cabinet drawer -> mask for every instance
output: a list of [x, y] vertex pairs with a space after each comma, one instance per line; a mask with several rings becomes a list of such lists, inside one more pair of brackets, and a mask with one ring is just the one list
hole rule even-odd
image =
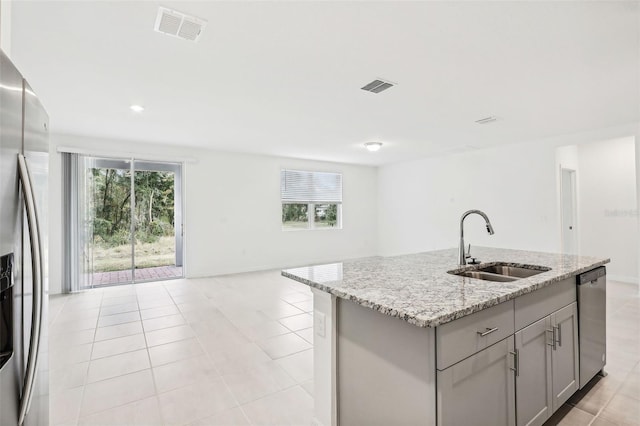
[[576, 281], [575, 276], [532, 292], [514, 299], [515, 330], [519, 330], [560, 309], [576, 301]]
[[513, 301], [508, 301], [492, 307], [475, 313], [443, 325], [436, 328], [436, 357], [437, 368], [441, 370], [497, 342], [514, 333], [514, 309]]

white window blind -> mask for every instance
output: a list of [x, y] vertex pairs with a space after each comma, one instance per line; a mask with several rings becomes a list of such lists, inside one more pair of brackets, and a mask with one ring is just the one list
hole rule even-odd
[[282, 203], [321, 203], [342, 204], [342, 175], [338, 173], [317, 172], [290, 170], [281, 170], [281, 197]]

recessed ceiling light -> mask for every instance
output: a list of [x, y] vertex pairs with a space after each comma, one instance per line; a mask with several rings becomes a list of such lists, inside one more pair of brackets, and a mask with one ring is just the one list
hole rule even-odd
[[139, 105], [131, 105], [130, 108], [133, 111], [139, 113], [143, 111], [144, 111], [145, 108], [143, 106]]
[[377, 151], [381, 148], [382, 144], [381, 142], [368, 142], [364, 144], [364, 145], [368, 151], [373, 152]]

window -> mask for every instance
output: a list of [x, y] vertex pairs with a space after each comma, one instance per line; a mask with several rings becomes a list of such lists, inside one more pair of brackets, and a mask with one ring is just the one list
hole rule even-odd
[[315, 172], [292, 170], [281, 170], [282, 230], [311, 229], [342, 229], [342, 175], [338, 173]]

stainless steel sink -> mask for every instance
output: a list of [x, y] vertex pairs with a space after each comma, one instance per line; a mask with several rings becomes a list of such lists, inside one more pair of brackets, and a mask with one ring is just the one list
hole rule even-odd
[[534, 269], [530, 267], [522, 266], [523, 267], [509, 266], [496, 264], [496, 265], [487, 266], [478, 268], [477, 271], [485, 272], [504, 276], [520, 278], [525, 278], [533, 276], [549, 270], [551, 268], [538, 269]]
[[469, 269], [449, 271], [450, 274], [489, 281], [500, 282], [510, 282], [522, 278], [527, 278], [550, 270], [552, 268], [530, 265], [524, 265], [514, 266], [507, 264], [498, 262], [488, 265], [479, 265], [475, 268]]
[[460, 272], [448, 272], [457, 275], [484, 280], [498, 282], [508, 282], [516, 280], [517, 278], [509, 276], [495, 274], [478, 271], [464, 271]]

